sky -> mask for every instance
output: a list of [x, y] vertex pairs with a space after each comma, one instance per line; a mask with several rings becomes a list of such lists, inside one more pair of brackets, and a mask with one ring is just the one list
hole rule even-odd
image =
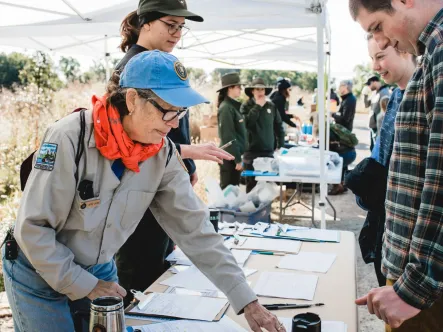
[[[351, 79], [353, 76], [353, 70], [356, 65], [369, 62], [364, 31], [361, 28], [358, 23], [354, 22], [350, 16], [348, 9], [348, 0], [328, 0], [328, 7], [332, 33], [331, 66], [332, 77], [336, 78], [338, 81], [342, 79]], [[87, 70], [92, 63], [92, 58], [87, 56], [73, 56], [79, 60], [82, 66], [82, 70]], [[0, 52], [4, 52], [19, 51], [24, 52], [24, 50], [15, 48], [0, 46]], [[57, 64], [59, 56], [55, 55], [54, 60]], [[202, 68], [208, 71], [211, 68]]]

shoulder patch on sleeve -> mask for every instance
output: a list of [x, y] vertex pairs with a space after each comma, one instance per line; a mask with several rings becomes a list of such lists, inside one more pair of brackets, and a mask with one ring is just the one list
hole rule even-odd
[[36, 158], [36, 160], [34, 168], [44, 170], [51, 171], [55, 168], [54, 167], [57, 152], [58, 144], [52, 143], [45, 143], [47, 142], [43, 143], [40, 149]]
[[177, 158], [181, 165], [188, 174], [189, 172], [182, 158], [181, 157], [180, 152], [179, 154], [178, 150], [175, 150]]

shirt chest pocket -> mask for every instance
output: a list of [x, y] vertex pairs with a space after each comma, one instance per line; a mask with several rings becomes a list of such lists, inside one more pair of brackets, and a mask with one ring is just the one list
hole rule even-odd
[[72, 207], [71, 212], [63, 229], [74, 230], [80, 230], [89, 232], [99, 227], [100, 224], [105, 222], [108, 208], [102, 201], [102, 197], [96, 197], [86, 200], [82, 200], [77, 194]]
[[129, 191], [127, 197], [126, 205], [121, 221], [121, 226], [123, 229], [127, 229], [137, 224], [141, 220], [152, 201], [156, 193], [145, 192], [139, 191]]

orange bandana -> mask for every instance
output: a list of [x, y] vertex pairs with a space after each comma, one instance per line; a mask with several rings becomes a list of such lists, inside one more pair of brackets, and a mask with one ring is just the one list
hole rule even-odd
[[104, 157], [110, 160], [122, 159], [123, 164], [130, 170], [136, 172], [140, 172], [139, 163], [157, 154], [163, 146], [164, 141], [158, 144], [142, 144], [134, 141], [128, 136], [124, 130], [121, 122], [119, 113], [116, 108], [111, 106], [107, 108], [106, 105], [107, 94], [102, 97], [92, 96], [93, 110], [94, 134], [97, 148]]

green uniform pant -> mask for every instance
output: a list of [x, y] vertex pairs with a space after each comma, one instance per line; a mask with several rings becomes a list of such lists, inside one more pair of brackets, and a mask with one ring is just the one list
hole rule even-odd
[[[435, 302], [432, 307], [423, 310], [416, 316], [406, 321], [398, 328], [392, 328], [388, 325], [386, 325], [386, 332], [433, 332], [442, 331], [443, 327], [443, 298], [441, 298]], [[387, 286], [391, 286], [396, 282], [388, 279], [386, 283]]]
[[224, 160], [222, 165], [220, 165], [220, 183], [221, 189], [223, 189], [230, 185], [238, 186], [240, 183], [240, 178], [241, 172], [235, 169], [236, 165], [235, 161], [232, 161]]
[[168, 236], [160, 226], [149, 209], [148, 209], [134, 232], [128, 239], [116, 255], [116, 261], [119, 283], [127, 291], [127, 295], [124, 300], [126, 306], [132, 300], [133, 296], [130, 290], [133, 289], [143, 291], [147, 288], [163, 274], [169, 267], [169, 263], [164, 259], [173, 249], [173, 243]]

